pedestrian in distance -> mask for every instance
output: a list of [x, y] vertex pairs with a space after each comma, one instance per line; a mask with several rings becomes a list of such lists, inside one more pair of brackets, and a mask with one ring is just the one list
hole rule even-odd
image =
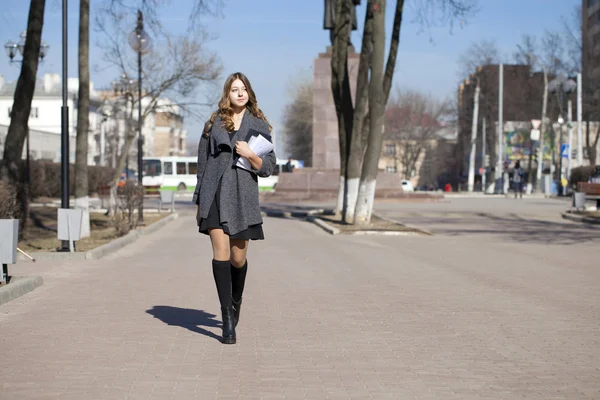
[[523, 185], [524, 171], [520, 164], [520, 160], [517, 160], [515, 164], [514, 170], [513, 173], [513, 179], [515, 195], [516, 200], [518, 193], [522, 199], [523, 195]]
[[[213, 249], [212, 269], [222, 313], [222, 344], [236, 344], [235, 329], [239, 321], [242, 298], [248, 266], [247, 253], [250, 240], [264, 240], [257, 177], [267, 177], [271, 175], [276, 165], [276, 154], [272, 151], [261, 157], [251, 150], [247, 142], [247, 136], [250, 131], [260, 133], [271, 141], [270, 136], [271, 127], [258, 105], [256, 96], [247, 77], [243, 73], [237, 72], [227, 77], [217, 109], [205, 124], [198, 148], [197, 184], [192, 198], [197, 207], [197, 221], [199, 232], [209, 236]], [[251, 166], [251, 171], [235, 165], [240, 157], [246, 158]]]

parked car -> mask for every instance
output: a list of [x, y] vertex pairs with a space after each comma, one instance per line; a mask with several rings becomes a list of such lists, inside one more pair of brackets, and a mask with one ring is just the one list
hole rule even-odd
[[407, 180], [402, 180], [402, 188], [404, 192], [414, 192], [414, 187], [413, 187], [411, 182]]

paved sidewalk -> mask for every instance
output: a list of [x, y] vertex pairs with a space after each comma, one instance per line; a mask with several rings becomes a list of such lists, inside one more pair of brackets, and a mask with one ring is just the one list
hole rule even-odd
[[266, 242], [251, 242], [248, 281], [236, 345], [221, 345], [219, 306], [210, 266], [211, 253], [208, 238], [195, 233], [193, 216], [185, 216], [105, 259], [84, 262], [20, 264], [12, 268], [13, 274], [43, 274], [45, 286], [0, 307], [0, 399], [467, 399], [600, 399], [600, 290], [597, 241], [567, 246], [481, 241], [459, 237], [374, 237], [330, 236], [315, 226], [301, 221], [267, 218], [265, 222]]

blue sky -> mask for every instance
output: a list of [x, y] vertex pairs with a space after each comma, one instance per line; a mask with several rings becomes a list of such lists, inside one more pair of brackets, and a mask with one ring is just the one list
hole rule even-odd
[[[208, 44], [209, 48], [217, 52], [224, 66], [223, 77], [232, 72], [241, 71], [248, 75], [257, 94], [260, 106], [275, 127], [280, 127], [283, 109], [291, 99], [291, 90], [294, 80], [311, 78], [313, 61], [319, 52], [324, 52], [329, 42], [329, 32], [322, 29], [323, 11], [323, 0], [227, 0], [222, 18], [207, 17], [202, 21], [216, 38]], [[478, 0], [479, 11], [462, 24], [439, 26], [424, 32], [414, 21], [413, 0], [408, 0], [401, 35], [401, 41], [394, 82], [395, 86], [420, 90], [440, 98], [454, 96], [459, 79], [457, 61], [460, 55], [475, 41], [490, 39], [495, 41], [503, 54], [509, 58], [523, 34], [542, 35], [545, 30], [562, 30], [562, 16], [569, 17], [581, 0]], [[61, 0], [47, 0], [43, 38], [51, 47], [47, 59], [41, 67], [38, 76], [46, 72], [61, 73]], [[29, 1], [3, 1], [3, 11], [0, 17], [0, 41], [3, 45], [9, 40], [18, 40], [20, 32], [26, 28]], [[161, 8], [161, 19], [169, 32], [182, 32], [187, 23], [191, 0], [171, 0], [170, 6]], [[78, 1], [70, 0], [69, 5], [69, 76], [77, 76], [77, 37]], [[91, 60], [99, 72], [92, 72], [91, 78], [96, 88], [105, 87], [118, 75], [115, 70], [103, 68], [100, 50], [92, 45]], [[17, 80], [19, 68], [8, 63], [8, 57], [4, 58], [0, 65], [0, 73], [8, 80]], [[359, 30], [354, 32], [352, 41], [359, 51], [361, 29], [366, 1], [358, 9]], [[191, 138], [199, 138], [201, 123], [190, 118], [185, 122]], [[388, 0], [386, 28], [391, 26], [395, 1]], [[92, 43], [99, 35], [92, 31]], [[92, 0], [92, 8], [102, 0]], [[132, 27], [136, 18], [132, 14]]]

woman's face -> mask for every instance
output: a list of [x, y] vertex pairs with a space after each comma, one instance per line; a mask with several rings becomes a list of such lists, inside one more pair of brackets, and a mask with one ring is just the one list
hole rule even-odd
[[230, 89], [229, 96], [230, 101], [233, 108], [240, 108], [244, 107], [247, 103], [249, 98], [247, 90], [245, 85], [240, 79], [236, 79], [232, 84]]

